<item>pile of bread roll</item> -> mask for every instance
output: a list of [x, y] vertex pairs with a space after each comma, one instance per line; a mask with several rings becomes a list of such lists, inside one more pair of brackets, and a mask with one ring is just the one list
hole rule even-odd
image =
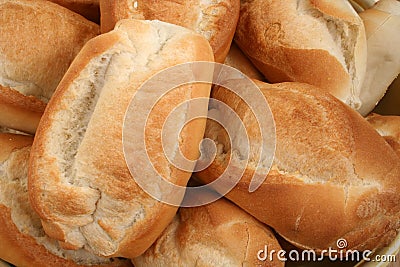
[[[337, 240], [346, 240], [343, 250], [376, 251], [392, 243], [400, 233], [400, 117], [379, 115], [371, 113], [400, 71], [400, 1], [382, 0], [372, 6], [366, 6], [372, 1], [324, 0], [58, 0], [0, 0], [0, 225], [0, 258], [16, 266], [282, 266], [286, 263], [274, 256], [263, 261], [259, 257], [264, 248], [279, 252], [283, 238], [296, 247], [322, 253], [329, 248], [338, 249]], [[265, 165], [255, 166], [263, 134], [253, 110], [237, 93], [224, 87], [203, 83], [183, 84], [161, 97], [148, 117], [145, 129], [133, 126], [132, 136], [145, 131], [146, 151], [129, 151], [144, 160], [146, 154], [161, 177], [174, 185], [207, 184], [215, 181], [232, 165], [231, 177], [240, 174], [240, 179], [230, 192], [211, 203], [196, 207], [178, 207], [159, 200], [147, 193], [135, 180], [135, 175], [151, 179], [145, 167], [142, 173], [131, 173], [124, 156], [124, 118], [133, 98], [143, 84], [160, 71], [186, 62], [221, 62], [237, 69], [256, 84], [268, 104], [274, 120], [275, 153], [264, 181], [253, 193], [248, 190], [251, 180]], [[250, 145], [237, 141], [245, 138], [240, 131], [229, 137], [221, 124], [205, 119], [207, 112], [224, 116], [224, 110], [204, 102], [195, 108], [205, 118], [187, 121], [192, 106], [183, 104], [198, 98], [212, 98], [230, 107], [242, 121]], [[173, 149], [172, 154], [180, 152], [190, 160], [198, 159], [203, 138], [211, 139], [218, 149], [209, 166], [202, 171], [182, 170], [166, 157], [162, 144], [166, 140]], [[179, 137], [165, 135], [163, 128], [169, 114], [182, 104], [179, 115], [172, 120], [181, 131]], [[148, 92], [140, 96], [140, 103], [150, 102], [155, 92]], [[144, 116], [138, 108], [133, 116]], [[247, 152], [250, 156], [249, 162], [242, 159]], [[184, 195], [176, 195], [180, 202]]]

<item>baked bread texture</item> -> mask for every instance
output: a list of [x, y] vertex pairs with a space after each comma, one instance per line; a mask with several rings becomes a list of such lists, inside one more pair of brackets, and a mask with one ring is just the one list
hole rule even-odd
[[267, 246], [269, 251], [273, 250], [277, 251], [281, 250], [281, 247], [270, 229], [236, 206], [225, 199], [220, 199], [212, 203], [202, 206], [190, 208], [181, 208], [174, 220], [166, 229], [156, 242], [142, 255], [132, 260], [136, 267], [171, 266], [244, 266], [284, 266], [284, 263], [275, 257], [271, 260], [262, 261], [257, 258], [257, 254]]
[[[182, 27], [158, 21], [128, 20], [119, 21], [114, 30], [90, 40], [79, 53], [58, 87], [43, 116], [33, 145], [29, 173], [29, 189], [32, 205], [42, 219], [42, 223], [47, 234], [63, 242], [65, 246], [74, 249], [84, 248], [102, 256], [119, 256], [130, 258], [140, 255], [152, 244], [174, 217], [177, 207], [156, 200], [141, 189], [130, 173], [124, 156], [122, 138], [125, 115], [131, 100], [143, 83], [158, 72], [172, 66], [193, 61], [213, 61], [212, 51], [206, 39], [200, 35]], [[146, 131], [145, 139], [148, 157], [158, 172], [165, 180], [184, 187], [191, 175], [191, 171], [182, 171], [171, 165], [164, 154], [161, 140], [163, 124], [170, 112], [181, 103], [199, 97], [209, 97], [210, 84], [190, 84], [177, 88], [160, 99], [148, 118], [145, 130], [136, 126], [132, 133]], [[187, 158], [194, 160], [199, 156], [198, 146], [204, 132], [205, 119], [192, 121], [180, 132], [180, 137], [169, 141], [175, 152], [179, 148]], [[174, 125], [179, 128], [184, 123], [191, 106], [187, 105], [181, 115], [174, 117]], [[137, 154], [140, 160], [147, 160], [145, 151], [130, 151]], [[207, 115], [207, 103], [197, 106], [198, 110]], [[142, 101], [147, 101], [153, 97], [152, 93], [144, 94]], [[143, 177], [151, 178], [144, 170]], [[138, 111], [136, 116], [146, 116]]]
[[54, 3], [58, 4], [68, 9], [77, 13], [94, 22], [99, 23], [100, 21], [100, 17], [99, 0], [48, 0]]
[[109, 259], [96, 256], [82, 249], [77, 251], [71, 251], [63, 249], [57, 245], [57, 241], [53, 240], [45, 235], [44, 231], [41, 225], [39, 216], [33, 211], [29, 203], [27, 188], [27, 177], [29, 153], [33, 138], [25, 135], [10, 134], [0, 133], [0, 222], [1, 226], [0, 231], [0, 258], [5, 260], [19, 267], [30, 266], [34, 267], [53, 266], [121, 266], [132, 266], [128, 260], [114, 259]]
[[400, 116], [384, 116], [376, 114], [370, 114], [366, 119], [380, 135], [384, 137], [385, 139], [395, 151], [400, 157]]
[[50, 98], [73, 59], [87, 41], [99, 33], [99, 26], [87, 20], [77, 14], [51, 2], [38, 0], [0, 0], [0, 34], [1, 38], [0, 47], [0, 124], [18, 130], [34, 133], [45, 105]]
[[[340, 239], [348, 240], [345, 249], [370, 250], [383, 246], [395, 238], [400, 228], [400, 162], [398, 157], [381, 136], [355, 111], [329, 94], [325, 93], [310, 85], [298, 83], [269, 84], [256, 82], [262, 91], [271, 109], [276, 129], [276, 148], [272, 165], [265, 180], [256, 191], [249, 193], [249, 185], [253, 175], [257, 176], [263, 168], [267, 168], [262, 157], [260, 168], [256, 171], [256, 159], [262, 146], [258, 123], [249, 108], [232, 92], [220, 87], [213, 89], [212, 97], [230, 106], [244, 122], [250, 141], [250, 148], [242, 146], [237, 142], [231, 142], [220, 125], [211, 121], [207, 122], [205, 137], [215, 141], [219, 152], [210, 167], [196, 174], [202, 181], [208, 183], [219, 178], [228, 165], [234, 168], [229, 177], [241, 177], [240, 182], [225, 196], [262, 222], [270, 226], [291, 243], [301, 248], [312, 249], [320, 252], [330, 247], [336, 249], [336, 242]], [[247, 166], [243, 159], [245, 152], [249, 150], [250, 158]], [[242, 140], [243, 136], [234, 136], [231, 140]], [[211, 110], [218, 113], [219, 107], [215, 106]], [[273, 136], [266, 136], [268, 141]], [[243, 169], [244, 175], [240, 176]]]
[[264, 77], [251, 62], [243, 53], [234, 42], [231, 45], [229, 52], [225, 60], [224, 64], [232, 67], [235, 68], [243, 73], [252, 79], [256, 79], [261, 81], [264, 80]]
[[178, 25], [191, 29], [203, 35], [209, 41], [214, 53], [215, 62], [223, 63], [225, 58], [228, 53], [235, 31], [239, 15], [240, 4], [240, 0], [209, 0], [205, 1], [199, 0], [139, 0], [135, 1], [125, 0], [100, 0], [101, 20], [101, 32], [103, 33], [113, 29], [116, 22], [122, 19], [130, 18], [152, 20], [159, 20]]
[[235, 41], [242, 50], [271, 83], [294, 81], [308, 83], [324, 89], [355, 109], [359, 108], [361, 103], [359, 98], [362, 84], [365, 75], [367, 56], [366, 38], [363, 22], [347, 0], [332, 1], [328, 0], [281, 1], [277, 0], [268, 1], [262, 0], [242, 0], [240, 16], [235, 36]]
[[362, 12], [360, 16], [363, 20], [366, 32], [368, 53], [366, 74], [360, 96], [362, 104], [359, 110], [360, 113], [365, 116], [374, 109], [377, 104], [382, 98], [390, 85], [400, 72], [400, 55], [399, 51], [400, 43], [400, 37], [398, 33], [400, 26], [400, 2], [395, 0], [381, 0], [372, 8]]

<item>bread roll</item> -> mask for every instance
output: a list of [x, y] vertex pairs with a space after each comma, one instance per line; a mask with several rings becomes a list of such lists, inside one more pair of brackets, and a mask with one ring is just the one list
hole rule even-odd
[[99, 1], [100, 0], [48, 0], [55, 3], [56, 3], [73, 11], [77, 13], [94, 22], [99, 23], [100, 18]]
[[[367, 70], [360, 97], [362, 104], [359, 112], [365, 116], [374, 109], [378, 102], [381, 100], [389, 86], [400, 72], [400, 35], [397, 33], [400, 28], [400, 2], [395, 0], [381, 0], [372, 8], [360, 13], [361, 18], [362, 18], [366, 29], [368, 53], [367, 66]], [[385, 6], [390, 4], [390, 9]]]
[[191, 208], [181, 208], [178, 214], [156, 242], [142, 255], [132, 260], [136, 267], [173, 266], [249, 266], [284, 266], [284, 262], [279, 261], [275, 256], [272, 260], [261, 261], [257, 258], [258, 252], [267, 246], [268, 251], [278, 251], [282, 249], [270, 229], [236, 206], [225, 199], [220, 199], [215, 202], [203, 206]]
[[135, 1], [125, 0], [100, 0], [101, 18], [101, 30], [103, 33], [112, 29], [117, 21], [128, 18], [155, 20], [159, 20], [179, 25], [193, 30], [203, 35], [209, 41], [214, 53], [215, 61], [223, 63], [230, 47], [236, 27], [239, 15], [240, 4], [240, 0], [221, 0], [213, 1], [191, 0], [139, 0]]
[[237, 46], [235, 43], [232, 43], [228, 54], [225, 60], [224, 64], [232, 67], [237, 69], [246, 75], [250, 78], [259, 80], [263, 80], [264, 78], [263, 76], [251, 62], [243, 53]]
[[271, 83], [292, 81], [308, 83], [326, 90], [353, 108], [358, 109], [361, 103], [359, 97], [366, 67], [366, 40], [364, 27], [362, 21], [347, 0], [340, 0], [336, 1], [326, 0], [315, 1], [311, 0], [298, 1], [292, 0], [286, 1], [274, 0], [270, 1], [258, 0], [243, 0], [241, 7], [240, 16], [235, 36], [235, 41], [242, 50]]
[[[313, 249], [320, 252], [327, 248], [337, 249], [336, 242], [342, 238], [347, 240], [347, 249], [365, 250], [383, 246], [392, 240], [398, 233], [400, 226], [400, 162], [398, 157], [381, 136], [356, 112], [330, 95], [322, 92], [313, 86], [297, 83], [268, 84], [257, 82], [270, 106], [276, 126], [276, 149], [272, 166], [265, 180], [256, 191], [249, 193], [249, 185], [257, 165], [255, 160], [259, 155], [258, 150], [262, 145], [257, 122], [251, 112], [235, 94], [222, 88], [214, 89], [212, 97], [229, 105], [244, 121], [251, 143], [249, 164], [246, 166], [243, 159], [245, 153], [249, 148], [242, 146], [237, 142], [230, 143], [219, 124], [208, 122], [205, 137], [211, 138], [221, 147], [211, 166], [196, 175], [208, 183], [218, 178], [229, 164], [235, 170], [228, 175], [233, 179], [239, 175], [241, 181], [225, 196], [264, 223], [268, 224], [287, 240], [301, 248]], [[259, 175], [260, 169], [268, 167], [264, 163], [254, 175]], [[243, 136], [234, 136], [232, 140], [243, 140]], [[218, 112], [218, 105], [212, 112]], [[267, 135], [267, 141], [273, 136]], [[261, 163], [266, 162], [261, 158]], [[242, 169], [244, 174], [240, 176]]]
[[383, 116], [376, 114], [372, 114], [366, 118], [369, 123], [373, 126], [373, 128], [377, 130], [379, 134], [385, 138], [385, 139], [400, 157], [400, 116]]
[[116, 259], [110, 259], [98, 257], [84, 250], [74, 251], [65, 250], [57, 246], [57, 242], [46, 236], [40, 223], [40, 219], [32, 209], [29, 203], [27, 188], [27, 175], [29, 154], [32, 141], [32, 137], [21, 135], [0, 133], [0, 224], [2, 225], [0, 229], [0, 258], [5, 260], [19, 267], [68, 266], [131, 266], [130, 262], [126, 260]]
[[0, 124], [12, 128], [30, 133], [34, 133], [46, 102], [48, 101], [70, 64], [85, 42], [98, 34], [99, 30], [97, 25], [70, 11], [51, 2], [38, 0], [0, 0], [0, 30], [2, 41], [0, 45]]
[[[29, 187], [32, 205], [42, 219], [45, 231], [51, 236], [65, 243], [68, 247], [77, 249], [84, 247], [99, 255], [110, 256], [136, 257], [142, 253], [152, 244], [174, 217], [177, 208], [157, 201], [140, 188], [129, 172], [123, 152], [122, 137], [124, 118], [131, 100], [143, 82], [165, 68], [190, 61], [213, 61], [212, 51], [206, 39], [200, 35], [182, 27], [158, 21], [124, 20], [117, 24], [115, 29], [88, 42], [79, 54], [62, 80], [41, 121], [34, 144], [30, 165]], [[181, 171], [171, 165], [163, 153], [161, 138], [163, 124], [170, 111], [183, 102], [198, 97], [209, 97], [210, 84], [191, 84], [179, 87], [163, 97], [154, 108], [147, 120], [149, 127], [132, 130], [137, 132], [146, 131], [146, 145], [148, 156], [161, 176], [169, 182], [182, 186], [186, 184], [191, 175], [190, 171]], [[193, 120], [180, 133], [180, 140], [171, 140], [174, 156], [178, 145], [184, 155], [193, 160], [199, 155], [198, 145], [204, 133], [205, 120]], [[183, 125], [186, 114], [174, 118], [174, 124], [178, 128]], [[208, 105], [198, 106], [200, 112], [206, 115]], [[144, 151], [132, 151], [144, 160]], [[143, 101], [150, 101], [153, 94], [145, 94]], [[185, 107], [185, 112], [189, 112], [190, 105]], [[146, 116], [139, 112], [137, 116]], [[143, 176], [150, 175], [144, 171]]]

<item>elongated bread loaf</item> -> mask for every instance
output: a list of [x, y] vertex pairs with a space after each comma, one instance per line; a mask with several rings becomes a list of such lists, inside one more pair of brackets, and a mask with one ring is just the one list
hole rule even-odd
[[286, 1], [274, 0], [270, 1], [258, 0], [243, 0], [241, 7], [240, 16], [234, 40], [243, 51], [271, 83], [292, 81], [308, 83], [326, 90], [355, 109], [360, 108], [360, 92], [366, 69], [367, 54], [365, 31], [362, 21], [347, 0], [339, 0], [335, 1], [327, 0], [306, 0], [300, 1], [290, 0]]
[[1, 226], [0, 231], [0, 258], [20, 267], [66, 266], [70, 267], [85, 266], [132, 266], [128, 260], [114, 259], [109, 259], [96, 256], [84, 250], [74, 251], [70, 251], [63, 249], [57, 245], [57, 241], [52, 239], [45, 235], [38, 216], [32, 209], [29, 203], [27, 188], [27, 179], [28, 163], [30, 148], [33, 138], [28, 136], [22, 135], [0, 133], [0, 222]]
[[270, 229], [236, 206], [225, 199], [220, 199], [215, 202], [203, 206], [191, 208], [181, 208], [174, 220], [167, 228], [156, 242], [142, 255], [132, 260], [136, 267], [169, 266], [212, 266], [216, 267], [221, 266], [284, 266], [284, 262], [278, 260], [275, 256], [270, 260], [268, 255], [266, 262], [258, 258], [259, 254], [264, 257], [264, 255], [258, 251], [263, 250], [267, 247], [269, 251], [280, 251], [281, 247]]
[[[61, 82], [42, 119], [34, 142], [30, 164], [29, 188], [32, 205], [41, 217], [46, 232], [72, 249], [85, 248], [99, 255], [110, 256], [136, 257], [142, 253], [152, 244], [174, 217], [177, 207], [168, 205], [154, 199], [140, 188], [130, 173], [124, 157], [122, 138], [124, 118], [131, 100], [143, 82], [163, 69], [179, 64], [192, 61], [213, 61], [212, 51], [206, 39], [200, 35], [182, 27], [158, 21], [121, 20], [113, 31], [95, 38], [88, 42], [74, 61]], [[165, 180], [181, 186], [185, 186], [192, 172], [179, 170], [170, 164], [164, 154], [161, 140], [163, 124], [170, 112], [181, 103], [196, 97], [209, 97], [210, 84], [191, 84], [179, 87], [163, 97], [154, 108], [147, 120], [149, 126], [144, 129], [138, 126], [131, 131], [133, 135], [146, 131], [146, 151], [132, 151], [145, 160], [146, 153], [156, 169]], [[186, 157], [193, 160], [199, 155], [198, 146], [204, 132], [205, 120], [194, 120], [183, 129], [179, 139], [168, 138], [174, 154], [179, 148]], [[184, 125], [187, 112], [174, 117], [174, 124], [178, 129]], [[152, 101], [153, 93], [143, 94], [143, 101]], [[207, 103], [197, 107], [206, 116]], [[143, 177], [152, 178], [150, 173], [143, 172]], [[135, 115], [146, 119], [145, 114], [139, 113]], [[183, 111], [188, 112], [190, 104]]]
[[87, 41], [99, 33], [99, 26], [87, 20], [77, 14], [49, 1], [35, 0], [0, 0], [0, 34], [1, 38], [0, 47], [0, 125], [2, 125], [31, 133], [34, 133], [45, 105], [50, 98], [73, 59]]
[[[235, 94], [220, 87], [214, 90], [212, 96], [233, 108], [244, 121], [251, 143], [249, 163], [246, 167], [243, 154], [250, 149], [237, 142], [230, 143], [219, 124], [208, 122], [205, 136], [214, 140], [220, 148], [219, 152], [211, 166], [196, 175], [206, 183], [219, 178], [228, 165], [233, 167], [233, 171], [229, 176], [233, 179], [238, 175], [242, 178], [232, 191], [225, 196], [261, 221], [271, 226], [287, 240], [299, 247], [321, 251], [330, 247], [336, 249], [336, 242], [340, 239], [348, 240], [346, 249], [371, 250], [389, 243], [397, 234], [400, 227], [400, 160], [383, 138], [356, 112], [330, 95], [322, 92], [313, 86], [297, 83], [268, 84], [257, 82], [270, 106], [275, 121], [276, 131], [276, 149], [272, 166], [265, 180], [256, 191], [249, 193], [249, 185], [257, 165], [255, 159], [262, 144], [257, 122], [251, 112]], [[232, 140], [243, 140], [244, 136], [232, 136]], [[212, 111], [218, 113], [218, 105]], [[260, 170], [267, 167], [262, 163]], [[267, 140], [271, 140], [272, 136], [266, 136]], [[241, 169], [245, 171], [242, 177]]]
[[205, 1], [199, 0], [140, 0], [136, 1], [124, 0], [100, 0], [101, 20], [101, 30], [103, 33], [112, 29], [117, 21], [128, 18], [155, 20], [160, 20], [182, 26], [193, 30], [203, 35], [209, 41], [214, 53], [215, 61], [223, 63], [225, 58], [228, 53], [235, 31], [239, 15], [240, 4], [240, 0], [209, 0]]
[[368, 54], [366, 75], [361, 92], [360, 97], [362, 104], [358, 112], [365, 116], [371, 112], [382, 98], [390, 85], [400, 72], [400, 36], [397, 31], [400, 27], [400, 2], [395, 0], [381, 0], [372, 8], [360, 13], [360, 16], [363, 20], [365, 26], [367, 39]]

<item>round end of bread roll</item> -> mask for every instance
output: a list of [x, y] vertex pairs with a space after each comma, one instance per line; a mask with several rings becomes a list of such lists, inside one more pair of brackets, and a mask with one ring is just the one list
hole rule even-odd
[[30, 153], [30, 147], [33, 141], [32, 137], [24, 135], [0, 133], [0, 223], [2, 226], [0, 229], [0, 258], [5, 260], [17, 266], [29, 266], [38, 267], [51, 265], [60, 266], [69, 266], [73, 267], [82, 266], [132, 266], [128, 260], [112, 259], [101, 258], [84, 251], [72, 251], [64, 250], [58, 246], [56, 241], [51, 239], [45, 235], [38, 216], [32, 209], [29, 203], [27, 188], [27, 179], [28, 161]]
[[[246, 148], [229, 141], [221, 128], [217, 123], [207, 122], [205, 137], [212, 138], [217, 145], [222, 147], [210, 167], [196, 174], [202, 181], [209, 183], [220, 177], [229, 164], [232, 169], [231, 177], [241, 177], [240, 181], [226, 197], [264, 223], [268, 224], [287, 240], [299, 247], [321, 251], [330, 247], [336, 249], [337, 240], [346, 239], [348, 245], [345, 249], [371, 250], [389, 243], [399, 232], [400, 204], [400, 162], [398, 157], [381, 136], [356, 112], [332, 96], [306, 84], [288, 83], [270, 85], [256, 81], [262, 91], [271, 109], [276, 127], [276, 149], [272, 166], [262, 185], [256, 191], [249, 193], [249, 186], [253, 176], [258, 174], [254, 164], [255, 158], [251, 158], [247, 166], [243, 159]], [[219, 87], [213, 91], [212, 97], [229, 105], [242, 118], [246, 118], [244, 124], [250, 139], [250, 155], [258, 155], [251, 150], [261, 147], [261, 138], [257, 132], [258, 124], [250, 109], [243, 107], [242, 102], [234, 93]], [[244, 136], [231, 136], [234, 141]]]
[[284, 266], [284, 262], [278, 260], [275, 254], [272, 259], [267, 256], [267, 260], [263, 261], [257, 258], [260, 250], [277, 251], [281, 250], [280, 245], [270, 229], [236, 206], [225, 199], [220, 199], [212, 203], [201, 207], [186, 208], [181, 208], [174, 220], [166, 229], [153, 245], [142, 255], [132, 260], [136, 267], [165, 266], [191, 266], [195, 265], [202, 266]]
[[235, 36], [235, 41], [242, 50], [271, 83], [296, 81], [311, 84], [329, 92], [353, 108], [358, 109], [360, 105], [359, 97], [362, 83], [365, 73], [367, 53], [365, 31], [362, 21], [346, 0], [334, 1], [271, 1], [255, 0], [242, 2], [239, 21]]
[[0, 29], [3, 40], [0, 45], [0, 124], [18, 130], [34, 133], [45, 104], [49, 100], [61, 79], [76, 55], [86, 41], [99, 34], [99, 26], [87, 20], [81, 16], [54, 3], [39, 0], [35, 1], [23, 0], [14, 1], [8, 0], [1, 0], [0, 5]]
[[178, 25], [193, 30], [202, 35], [209, 41], [214, 53], [214, 58], [216, 62], [223, 63], [228, 53], [235, 31], [239, 16], [240, 4], [240, 0], [228, 0], [206, 1], [194, 0], [196, 1], [172, 1], [138, 0], [133, 3], [127, 0], [115, 0], [117, 1], [100, 0], [101, 18], [101, 30], [103, 33], [112, 30], [114, 26], [119, 20], [128, 18], [152, 20], [158, 20]]

